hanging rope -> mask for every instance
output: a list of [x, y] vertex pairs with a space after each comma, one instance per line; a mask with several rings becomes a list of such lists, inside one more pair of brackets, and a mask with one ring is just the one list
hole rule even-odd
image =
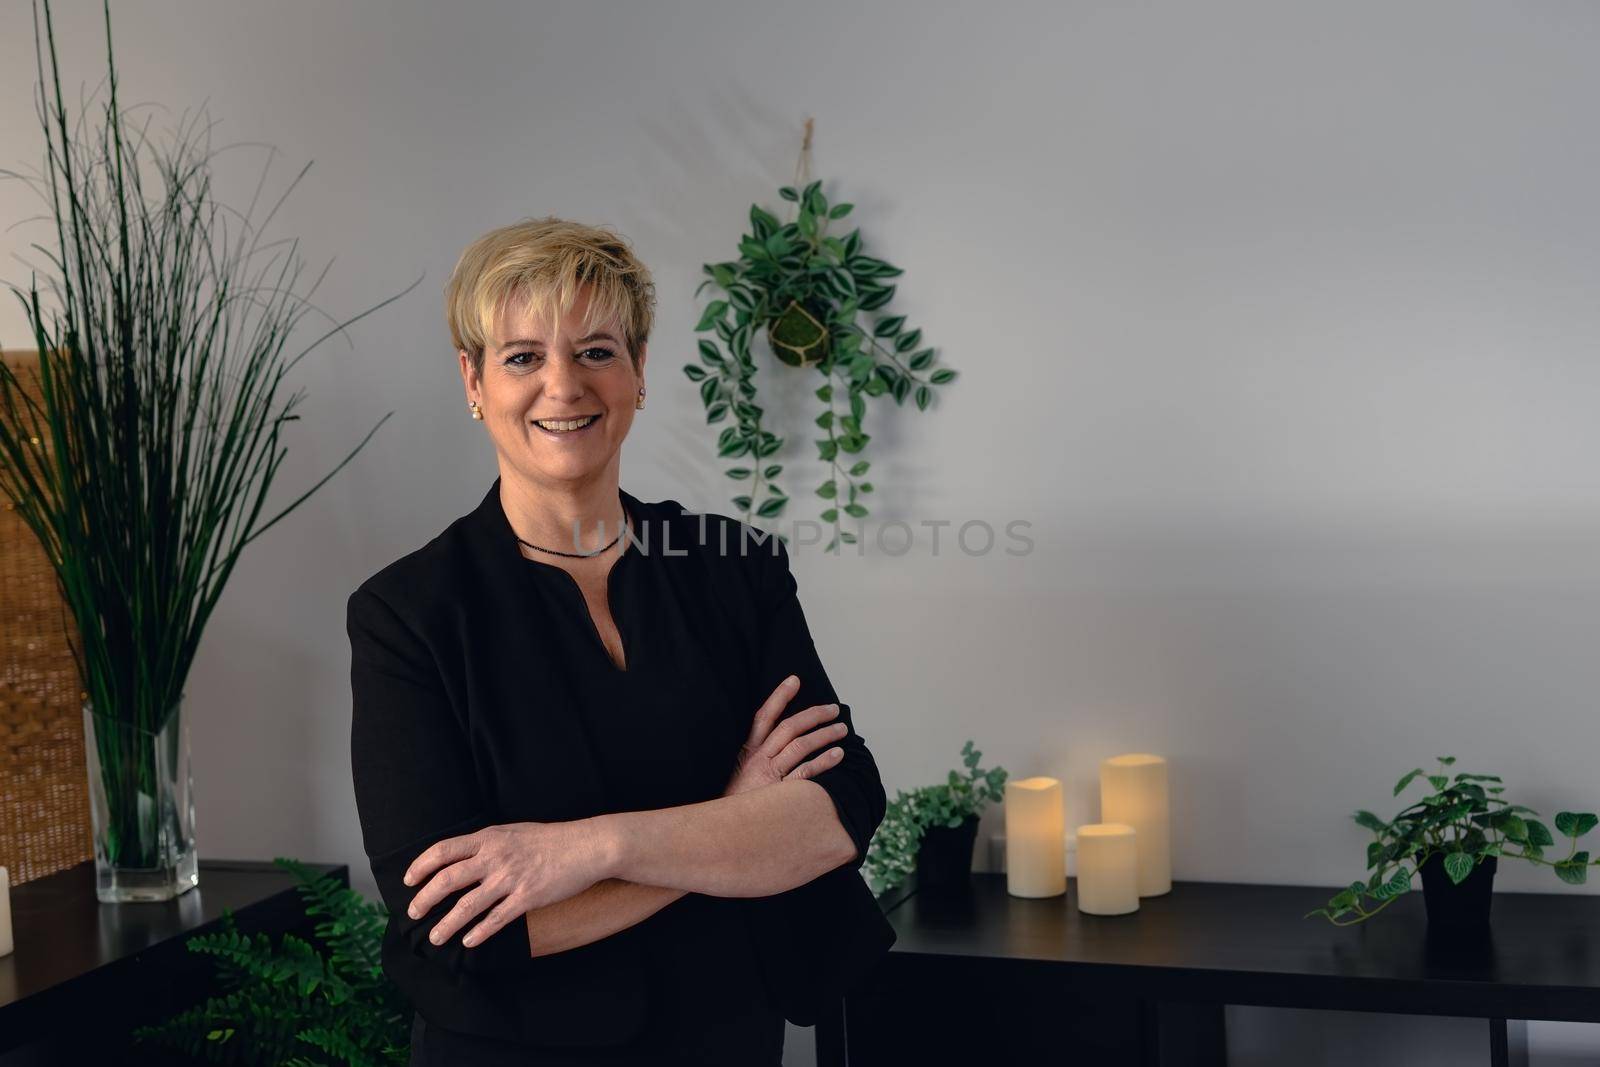
[[[814, 124], [814, 119], [808, 116], [804, 122], [804, 132], [802, 145], [797, 160], [793, 185], [797, 193], [803, 193], [804, 188], [810, 181], [811, 146]], [[798, 202], [794, 202], [791, 212], [791, 222], [798, 212]]]

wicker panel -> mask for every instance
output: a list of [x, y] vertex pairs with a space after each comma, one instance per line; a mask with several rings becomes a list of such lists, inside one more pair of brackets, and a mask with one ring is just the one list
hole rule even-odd
[[[12, 883], [18, 885], [93, 858], [81, 707], [83, 696], [64, 628], [74, 625], [61, 595], [56, 576], [34, 534], [17, 513], [13, 501], [0, 492], [0, 673], [0, 851], [0, 865], [8, 866]], [[36, 378], [37, 352], [0, 353], [35, 400], [39, 400]]]

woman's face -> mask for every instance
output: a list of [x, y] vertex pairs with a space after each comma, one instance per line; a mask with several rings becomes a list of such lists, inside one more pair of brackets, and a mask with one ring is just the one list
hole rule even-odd
[[[645, 351], [641, 345], [636, 374], [619, 322], [597, 322], [586, 332], [582, 323], [591, 289], [581, 287], [571, 310], [548, 332], [549, 323], [538, 322], [520, 302], [510, 302], [486, 341], [481, 373], [474, 372], [469, 352], [458, 352], [468, 400], [479, 403], [485, 425], [502, 462], [536, 483], [582, 484], [609, 475], [616, 480], [621, 446], [630, 428], [643, 375]], [[582, 422], [581, 429], [553, 426], [551, 422]]]

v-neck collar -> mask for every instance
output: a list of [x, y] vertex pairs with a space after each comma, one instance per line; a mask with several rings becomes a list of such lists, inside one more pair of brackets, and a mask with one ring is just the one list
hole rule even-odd
[[[643, 554], [635, 540], [639, 535], [637, 529], [624, 539], [623, 553], [613, 560], [607, 572], [607, 599], [612, 618], [622, 639], [625, 664], [619, 668], [607, 649], [576, 577], [565, 568], [524, 556], [499, 497], [501, 479], [497, 477], [480, 504], [467, 518], [466, 526], [476, 554], [487, 562], [492, 571], [511, 586], [537, 575], [547, 575], [568, 591], [591, 634], [593, 646], [614, 677], [625, 678], [635, 669], [638, 650], [630, 645], [627, 632], [617, 610], [618, 575], [628, 570], [631, 557]], [[619, 487], [619, 494], [634, 523], [645, 524], [650, 521], [650, 508]]]
[[[515, 532], [509, 522], [500, 499], [501, 477], [497, 476], [480, 503], [468, 517], [468, 526], [479, 551], [496, 564], [510, 569], [522, 564], [563, 569], [523, 555]], [[619, 487], [619, 494], [632, 520], [632, 526], [643, 526], [651, 522], [652, 516], [648, 505]], [[627, 556], [639, 553], [639, 546], [633, 542], [640, 536], [640, 529], [632, 529], [624, 539], [624, 552], [613, 564], [613, 568]]]

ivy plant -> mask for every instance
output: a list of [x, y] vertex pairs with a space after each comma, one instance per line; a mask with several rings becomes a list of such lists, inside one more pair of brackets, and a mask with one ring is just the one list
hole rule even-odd
[[695, 330], [716, 335], [698, 341], [698, 361], [684, 365], [685, 376], [698, 384], [708, 425], [729, 421], [718, 436], [718, 457], [739, 462], [725, 473], [743, 484], [732, 501], [745, 521], [780, 516], [790, 497], [777, 481], [785, 468], [775, 458], [786, 440], [769, 428], [765, 410], [759, 403], [752, 343], [761, 334], [779, 365], [821, 375], [813, 396], [824, 408], [814, 421], [825, 436], [814, 439], [819, 459], [828, 464], [828, 477], [814, 490], [824, 503], [819, 518], [834, 531], [827, 550], [858, 539], [841, 525], [841, 514], [860, 520], [869, 513], [862, 498], [873, 491], [864, 450], [871, 438], [864, 428], [867, 398], [888, 396], [901, 407], [909, 397], [920, 411], [931, 406], [937, 389], [956, 380], [957, 370], [935, 366], [935, 349], [923, 345], [922, 329], [909, 327], [903, 315], [877, 315], [892, 300], [901, 269], [863, 252], [859, 228], [842, 237], [827, 233], [829, 224], [849, 216], [852, 203], [829, 203], [818, 180], [799, 188], [783, 186], [778, 195], [795, 205], [795, 217], [786, 224], [756, 203], [749, 208], [750, 232], [740, 237], [738, 259], [703, 265], [708, 278], [696, 289], [696, 298], [709, 284], [721, 292], [704, 309]]
[[908, 875], [915, 871], [917, 853], [924, 831], [933, 826], [956, 827], [971, 816], [979, 815], [988, 803], [1003, 801], [1003, 788], [1009, 773], [1002, 768], [979, 769], [981, 754], [968, 739], [961, 752], [967, 775], [951, 769], [945, 783], [920, 787], [908, 792], [899, 789], [894, 800], [887, 805], [885, 815], [871, 841], [861, 870], [872, 891], [879, 895], [902, 884]]
[[225, 911], [221, 931], [191, 936], [185, 944], [189, 951], [213, 956], [219, 967], [219, 993], [165, 1021], [133, 1030], [134, 1040], [182, 1052], [200, 1062], [290, 1067], [375, 1067], [408, 1064], [412, 1010], [408, 1000], [381, 970], [381, 944], [388, 917], [386, 908], [293, 859], [279, 858], [274, 861], [297, 878], [307, 916], [322, 916], [313, 931], [326, 950], [292, 934], [283, 934], [275, 946], [265, 932], [248, 936], [238, 931], [231, 911]]
[[1561, 811], [1554, 818], [1555, 831], [1569, 840], [1565, 857], [1547, 860], [1545, 850], [1556, 846], [1555, 835], [1532, 808], [1504, 800], [1502, 779], [1496, 775], [1448, 772], [1456, 757], [1437, 757], [1439, 772], [1429, 775], [1420, 767], [1407, 772], [1394, 787], [1395, 797], [1415, 782], [1426, 782], [1433, 791], [1386, 821], [1366, 809], [1354, 812], [1354, 821], [1375, 834], [1367, 846], [1367, 868], [1373, 872], [1366, 881], [1355, 881], [1332, 898], [1325, 907], [1308, 912], [1306, 917], [1321, 915], [1337, 925], [1352, 925], [1370, 918], [1412, 889], [1412, 878], [1437, 852], [1453, 885], [1462, 883], [1480, 863], [1491, 857], [1504, 857], [1552, 867], [1558, 878], [1570, 884], [1585, 884], [1588, 867], [1599, 861], [1577, 847], [1579, 839], [1600, 823], [1595, 814]]

